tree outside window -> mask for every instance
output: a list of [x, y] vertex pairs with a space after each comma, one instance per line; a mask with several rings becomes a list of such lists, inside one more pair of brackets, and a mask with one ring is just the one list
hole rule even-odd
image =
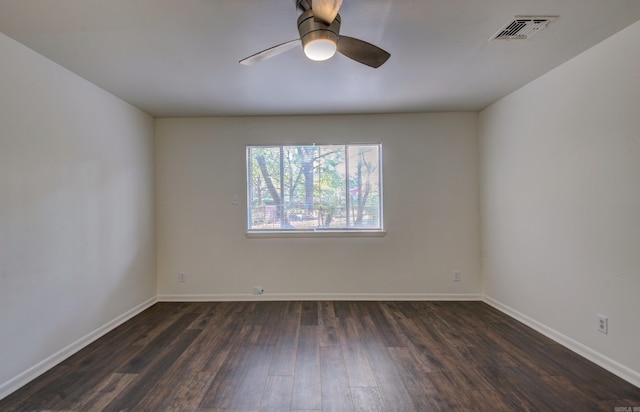
[[382, 230], [381, 144], [350, 144], [346, 145], [276, 145], [247, 147], [248, 191], [248, 228], [250, 232], [271, 231], [321, 231]]

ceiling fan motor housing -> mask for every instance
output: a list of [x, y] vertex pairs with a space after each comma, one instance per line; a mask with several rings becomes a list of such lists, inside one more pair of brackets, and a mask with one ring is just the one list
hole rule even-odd
[[303, 47], [306, 48], [309, 43], [319, 40], [330, 40], [334, 45], [338, 43], [340, 26], [340, 18], [339, 14], [330, 25], [316, 19], [313, 13], [313, 9], [308, 9], [298, 17], [298, 28]]

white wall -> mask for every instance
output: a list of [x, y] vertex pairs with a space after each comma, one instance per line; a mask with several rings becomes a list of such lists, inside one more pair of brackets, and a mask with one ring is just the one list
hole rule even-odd
[[[250, 299], [252, 286], [264, 286], [266, 299], [291, 298], [417, 298], [480, 297], [479, 260], [479, 224], [477, 166], [477, 114], [411, 114], [401, 115], [161, 119], [156, 124], [157, 235], [159, 299]], [[246, 145], [274, 143], [343, 143], [349, 141], [383, 143], [384, 217], [387, 235], [380, 238], [246, 238]], [[462, 272], [463, 282], [451, 282], [454, 269]], [[178, 284], [178, 272], [186, 272], [187, 282]], [[232, 194], [240, 195], [240, 205], [231, 205]]]
[[0, 35], [0, 215], [0, 398], [63, 358], [93, 337], [156, 296], [154, 230], [153, 119], [145, 114], [5, 36]]
[[[480, 114], [479, 124], [481, 168], [482, 252], [484, 291], [490, 300], [544, 330], [575, 349], [640, 385], [640, 115], [640, 21], [491, 106]], [[596, 331], [596, 314], [609, 316], [609, 335], [604, 335]]]

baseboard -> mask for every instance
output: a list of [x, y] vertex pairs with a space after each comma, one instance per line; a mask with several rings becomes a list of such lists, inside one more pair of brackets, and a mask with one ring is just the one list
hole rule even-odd
[[478, 294], [375, 294], [347, 293], [271, 293], [262, 295], [244, 294], [167, 294], [158, 296], [158, 301], [169, 302], [219, 301], [292, 301], [315, 300], [325, 301], [330, 300], [343, 301], [347, 300], [356, 301], [473, 301], [482, 300], [482, 295]]
[[127, 321], [148, 308], [157, 302], [157, 298], [155, 296], [138, 305], [79, 339], [66, 347], [50, 356], [8, 381], [0, 384], [0, 399], [4, 398], [66, 359], [123, 323]]
[[484, 295], [482, 299], [487, 304], [530, 327], [565, 347], [589, 360], [630, 383], [640, 388], [640, 373], [629, 368], [590, 348], [577, 341], [508, 306], [488, 296]]

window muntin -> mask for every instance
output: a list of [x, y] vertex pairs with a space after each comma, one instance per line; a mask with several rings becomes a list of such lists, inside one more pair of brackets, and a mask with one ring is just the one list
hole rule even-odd
[[343, 145], [271, 145], [247, 147], [247, 207], [248, 229], [249, 233], [272, 232], [320, 232], [382, 231], [382, 189], [381, 144], [347, 144]]

